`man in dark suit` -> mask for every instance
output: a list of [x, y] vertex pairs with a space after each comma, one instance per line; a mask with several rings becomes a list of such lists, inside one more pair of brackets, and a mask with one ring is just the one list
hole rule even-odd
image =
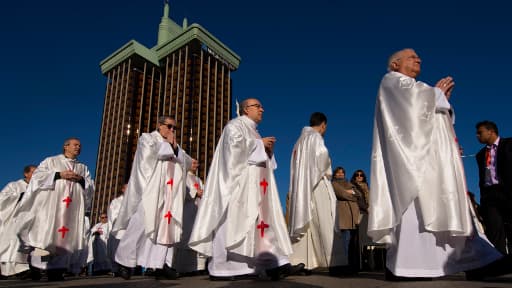
[[503, 138], [499, 137], [497, 125], [493, 122], [489, 121], [483, 121], [476, 124], [478, 142], [486, 145], [477, 153], [476, 158], [479, 170], [479, 182], [481, 198], [480, 212], [484, 222], [486, 236], [501, 253], [506, 254], [512, 254], [512, 138]]

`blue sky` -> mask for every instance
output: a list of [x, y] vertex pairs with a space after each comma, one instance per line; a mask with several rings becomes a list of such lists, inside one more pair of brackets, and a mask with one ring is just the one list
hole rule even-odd
[[[458, 1], [340, 1], [328, 0], [306, 1], [217, 1], [171, 1], [170, 17], [180, 25], [186, 16], [189, 24], [199, 23], [243, 58], [239, 69], [232, 74], [234, 96], [239, 99], [258, 97], [265, 108], [264, 119], [259, 128], [261, 136], [275, 136], [277, 140], [275, 152], [279, 167], [275, 174], [282, 197], [288, 190], [290, 156], [293, 145], [313, 111], [322, 111], [328, 116], [328, 128], [325, 138], [334, 166], [344, 166], [350, 176], [358, 167], [369, 173], [375, 98], [380, 79], [386, 71], [387, 57], [395, 51], [407, 47], [414, 48], [423, 60], [420, 80], [432, 84], [442, 77], [449, 75], [455, 79], [456, 85], [451, 101], [456, 111], [456, 132], [466, 154], [474, 154], [481, 146], [475, 138], [475, 123], [484, 119], [496, 121], [502, 136], [512, 136], [510, 116], [511, 99], [510, 84], [512, 61], [510, 35], [512, 28], [511, 6], [505, 1], [487, 1], [470, 4]], [[106, 81], [99, 68], [99, 62], [133, 38], [149, 48], [156, 44], [158, 28], [163, 11], [163, 1], [135, 0], [84, 1], [9, 1], [2, 4], [0, 23], [2, 66], [0, 73], [1, 100], [0, 117], [3, 135], [0, 145], [0, 186], [22, 177], [22, 167], [30, 163], [39, 164], [45, 157], [60, 153], [64, 139], [71, 136], [80, 137], [83, 148], [80, 158], [95, 174], [95, 169]], [[476, 164], [473, 157], [465, 157], [464, 161], [469, 189], [478, 194]]]

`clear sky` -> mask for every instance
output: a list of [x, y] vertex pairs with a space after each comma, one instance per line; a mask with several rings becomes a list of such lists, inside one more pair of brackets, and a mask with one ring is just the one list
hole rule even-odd
[[[512, 126], [510, 122], [512, 49], [510, 40], [512, 28], [511, 8], [509, 2], [492, 0], [475, 2], [453, 1], [341, 1], [327, 0], [305, 1], [245, 1], [171, 0], [170, 16], [179, 25], [185, 16], [190, 24], [199, 23], [242, 58], [239, 69], [232, 74], [234, 96], [240, 100], [249, 97], [259, 98], [265, 109], [263, 121], [258, 128], [262, 136], [275, 136], [277, 140], [275, 153], [279, 165], [276, 176], [282, 199], [288, 190], [290, 156], [293, 145], [314, 110], [324, 112], [328, 118], [328, 128], [325, 138], [334, 166], [345, 166], [349, 177], [358, 167], [369, 173], [375, 98], [380, 79], [386, 72], [387, 57], [401, 48], [413, 47], [422, 59], [422, 73], [418, 79], [433, 85], [442, 77], [451, 75], [456, 83], [451, 101], [455, 109], [457, 134], [466, 154], [475, 154], [481, 146], [475, 138], [475, 122], [486, 119], [496, 121], [502, 136], [512, 136]], [[94, 176], [106, 81], [99, 68], [99, 62], [133, 38], [149, 48], [156, 44], [158, 28], [163, 11], [163, 0], [93, 0], [83, 1], [4, 1], [0, 10], [0, 24], [2, 68], [0, 72], [0, 121], [3, 135], [0, 142], [0, 186], [21, 178], [23, 166], [31, 163], [38, 164], [46, 157], [60, 153], [64, 139], [71, 136], [80, 137], [82, 144], [81, 161], [88, 165]], [[474, 157], [465, 157], [464, 161], [469, 189], [478, 195], [478, 177]]]

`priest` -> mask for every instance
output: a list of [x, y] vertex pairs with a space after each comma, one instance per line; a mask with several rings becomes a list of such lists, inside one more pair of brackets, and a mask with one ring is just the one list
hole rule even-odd
[[[33, 165], [28, 165], [24, 167], [23, 172], [24, 178], [9, 183], [0, 191], [0, 242], [7, 243], [12, 239], [16, 238], [14, 231], [9, 231], [7, 228], [10, 221], [12, 221], [12, 216], [16, 207], [26, 190], [33, 173], [37, 166]], [[16, 245], [12, 245], [10, 246], [6, 245], [4, 251], [0, 251], [0, 271], [3, 276], [9, 276], [28, 270], [28, 264], [22, 263], [15, 264], [12, 260], [18, 257], [22, 259], [27, 257], [27, 255], [18, 253], [15, 249]]]
[[[410, 279], [416, 277], [431, 278], [479, 268], [503, 257], [476, 228], [473, 215], [469, 206], [464, 171], [456, 136], [453, 127], [453, 110], [449, 101], [455, 83], [451, 77], [442, 78], [432, 87], [415, 79], [420, 74], [421, 60], [413, 49], [404, 49], [393, 54], [388, 61], [388, 72], [381, 81], [377, 98], [375, 110], [371, 172], [372, 195], [370, 203], [368, 234], [374, 241], [388, 245], [386, 264], [388, 270], [387, 279]], [[499, 272], [501, 268], [493, 267], [494, 273]], [[479, 272], [472, 275], [484, 275]]]
[[336, 224], [336, 197], [329, 179], [332, 177], [331, 160], [323, 138], [327, 128], [327, 117], [322, 112], [314, 112], [310, 117], [310, 125], [303, 128], [300, 136], [294, 145], [290, 165], [290, 183], [288, 195], [289, 200], [288, 211], [289, 218], [288, 223], [289, 233], [293, 246], [293, 253], [290, 258], [293, 263], [305, 263], [307, 270], [320, 269], [329, 269], [330, 274], [340, 274], [342, 266], [348, 265], [348, 259], [343, 247], [342, 236]]
[[183, 213], [185, 174], [193, 159], [178, 145], [176, 138], [177, 125], [174, 118], [167, 116], [158, 117], [157, 129], [150, 133], [143, 133], [139, 138], [128, 185], [118, 216], [113, 228], [113, 233], [116, 238], [120, 232], [124, 234], [116, 251], [115, 260], [120, 266], [119, 271], [120, 276], [127, 280], [131, 277], [133, 268], [138, 265], [156, 270], [156, 277], [163, 277], [169, 279], [176, 279], [179, 275], [175, 268], [174, 249], [180, 240], [183, 226]]
[[[79, 138], [67, 138], [64, 143], [62, 154], [46, 158], [41, 163], [34, 172], [26, 192], [15, 211], [13, 224], [21, 241], [19, 249], [32, 254], [32, 265], [37, 268], [47, 270], [48, 280], [63, 280], [63, 274], [77, 262], [76, 256], [87, 247], [85, 228], [88, 224], [85, 217], [90, 211], [94, 186], [87, 166], [77, 160], [81, 150], [81, 144]], [[68, 271], [76, 274], [80, 271]]]
[[211, 280], [226, 280], [241, 279], [260, 275], [277, 280], [299, 271], [303, 267], [290, 265], [288, 258], [292, 251], [290, 241], [287, 233], [274, 175], [276, 165], [273, 149], [276, 139], [272, 137], [261, 137], [256, 127], [262, 120], [264, 110], [259, 100], [250, 98], [240, 103], [238, 113], [242, 115], [232, 120], [225, 126], [216, 148], [205, 186], [204, 195], [200, 205], [189, 243], [190, 247], [203, 254], [211, 257], [208, 266]]

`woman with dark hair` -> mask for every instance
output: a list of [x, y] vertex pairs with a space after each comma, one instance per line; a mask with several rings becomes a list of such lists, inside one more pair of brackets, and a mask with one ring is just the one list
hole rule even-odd
[[367, 182], [367, 178], [363, 170], [359, 169], [353, 173], [351, 178], [351, 182], [361, 194], [363, 196], [358, 203], [359, 204], [361, 215], [360, 213], [359, 232], [359, 247], [363, 264], [363, 268], [365, 267], [370, 270], [374, 270], [378, 266], [380, 267], [384, 263], [378, 263], [378, 257], [374, 256], [375, 251], [373, 251], [376, 245], [367, 234], [368, 224], [369, 193], [369, 186]]
[[357, 272], [359, 268], [358, 228], [358, 226], [360, 219], [360, 211], [358, 203], [362, 197], [362, 195], [351, 182], [347, 181], [345, 177], [345, 169], [342, 167], [338, 167], [334, 170], [332, 182], [333, 189], [336, 195], [337, 201], [338, 227], [341, 231], [344, 244], [344, 248], [349, 260], [349, 271], [345, 272]]

